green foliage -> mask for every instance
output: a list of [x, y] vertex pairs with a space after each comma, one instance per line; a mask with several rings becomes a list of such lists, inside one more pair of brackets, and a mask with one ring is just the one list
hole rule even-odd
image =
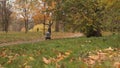
[[101, 36], [101, 26], [102, 26], [101, 24], [104, 17], [103, 17], [105, 13], [105, 6], [107, 5], [101, 4], [102, 3], [98, 1], [86, 0], [88, 1], [78, 0], [67, 0], [62, 4], [65, 4], [61, 7], [63, 7], [63, 11], [66, 16], [66, 18], [65, 18], [67, 23], [65, 23], [69, 25], [67, 27], [69, 30], [72, 26], [72, 30], [73, 32], [77, 30], [78, 32], [78, 30], [84, 33], [88, 36]]
[[105, 15], [105, 19], [102, 20], [105, 22], [102, 23], [103, 27], [103, 30], [106, 31], [116, 32], [120, 32], [120, 8], [119, 4], [120, 6], [120, 1], [118, 0], [115, 2], [110, 6], [109, 7], [108, 9], [107, 7], [108, 10]]
[[[101, 31], [106, 29], [115, 30], [117, 29], [119, 32], [119, 4], [120, 2], [116, 0], [114, 1], [104, 0], [106, 1], [102, 0], [86, 0], [88, 1], [84, 0], [85, 1], [81, 0], [65, 0], [64, 2], [64, 0], [58, 4], [55, 12], [56, 20], [62, 21], [63, 24], [64, 22], [64, 26], [66, 30], [67, 31], [71, 31], [73, 32], [78, 31], [82, 32], [88, 36], [88, 37], [91, 36], [101, 36]], [[114, 17], [116, 18], [113, 18]], [[113, 23], [114, 22], [116, 23]]]

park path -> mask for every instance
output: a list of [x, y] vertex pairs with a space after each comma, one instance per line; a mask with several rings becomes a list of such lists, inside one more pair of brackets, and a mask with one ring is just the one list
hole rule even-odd
[[[45, 41], [44, 37], [43, 37], [39, 39], [36, 39], [28, 41], [22, 41], [10, 42], [0, 44], [0, 47], [13, 45], [21, 44], [30, 43], [34, 43], [42, 41]], [[74, 33], [76, 34], [72, 34], [67, 36], [59, 36], [55, 37], [53, 36], [52, 38], [53, 40], [56, 39], [69, 38], [80, 37], [84, 35], [80, 33]]]

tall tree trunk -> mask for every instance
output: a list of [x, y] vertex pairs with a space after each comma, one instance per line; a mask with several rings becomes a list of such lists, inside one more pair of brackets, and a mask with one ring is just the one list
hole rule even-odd
[[57, 1], [56, 10], [56, 19], [55, 28], [55, 32], [59, 32], [60, 30], [61, 17], [61, 9], [60, 11], [61, 8], [60, 3], [61, 5], [61, 1]]
[[5, 31], [5, 27], [4, 29], [5, 26], [4, 19], [4, 7], [2, 7], [2, 31]]
[[[43, 35], [45, 35], [45, 29], [46, 19], [46, 15], [44, 10], [44, 15], [43, 26]], [[44, 1], [44, 9], [46, 9], [46, 3]]]
[[49, 21], [48, 27], [48, 31], [51, 35], [52, 31], [52, 29], [51, 31], [53, 22], [52, 19], [51, 21]]
[[4, 1], [1, 1], [2, 5], [2, 31], [5, 31], [5, 24], [4, 21], [5, 23], [5, 18], [4, 13], [5, 15], [4, 11], [5, 7]]
[[6, 1], [4, 0], [5, 1], [1, 1], [2, 5], [2, 23], [3, 31], [5, 31], [7, 33], [8, 32], [9, 22], [11, 12], [9, 10], [6, 6]]
[[43, 35], [45, 35], [45, 26], [46, 18], [45, 20], [45, 15], [44, 13], [44, 17], [43, 28]]
[[[24, 10], [25, 14], [25, 33], [29, 32], [28, 31], [28, 18], [27, 11], [27, 7], [25, 7], [25, 12]], [[27, 0], [25, 0], [25, 4], [27, 5]]]
[[26, 19], [25, 24], [25, 33], [29, 32], [28, 31], [28, 21]]
[[28, 31], [28, 17], [26, 11], [25, 12], [25, 33], [29, 32]]

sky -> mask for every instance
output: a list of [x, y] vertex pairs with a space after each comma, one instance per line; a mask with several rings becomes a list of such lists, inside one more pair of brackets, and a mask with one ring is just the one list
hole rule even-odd
[[14, 2], [16, 0], [8, 0]]
[[15, 1], [16, 0], [9, 0], [11, 3]]

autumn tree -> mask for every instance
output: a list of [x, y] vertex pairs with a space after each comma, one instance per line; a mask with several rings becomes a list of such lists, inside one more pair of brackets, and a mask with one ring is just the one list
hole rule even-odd
[[[60, 27], [61, 25], [59, 24], [63, 24], [63, 20], [61, 19], [63, 19], [63, 15], [64, 13], [62, 11], [62, 7], [61, 6], [64, 0], [42, 0], [45, 1], [47, 3], [48, 9], [47, 7], [47, 12], [50, 16], [51, 14], [51, 20], [52, 18], [51, 23], [54, 23], [55, 27], [55, 31], [58, 32], [60, 31]], [[63, 26], [62, 28], [64, 28]]]
[[48, 32], [52, 33], [51, 32], [51, 29], [53, 24], [55, 20], [54, 17], [54, 15], [55, 11], [54, 13], [55, 5], [55, 0], [46, 0], [47, 6], [49, 7], [46, 8], [46, 12], [48, 23], [45, 25], [48, 25]]
[[32, 16], [34, 15], [34, 8], [38, 6], [35, 5], [37, 5], [36, 1], [37, 3], [37, 0], [32, 1], [34, 0], [15, 0], [17, 1], [13, 4], [16, 5], [14, 7], [16, 11], [17, 9], [17, 14], [19, 14], [19, 18], [23, 18], [24, 19], [25, 33], [27, 33], [29, 29], [29, 21], [32, 20]]
[[[41, 8], [38, 14], [38, 11], [37, 14], [35, 18], [41, 20], [43, 25], [43, 34], [45, 34], [46, 30], [45, 32], [45, 27], [48, 27], [48, 30], [51, 34], [51, 27], [53, 23], [53, 13], [54, 5], [54, 1], [52, 0], [42, 0], [41, 4], [43, 5], [39, 7], [41, 7]], [[41, 16], [38, 16], [39, 15]]]

